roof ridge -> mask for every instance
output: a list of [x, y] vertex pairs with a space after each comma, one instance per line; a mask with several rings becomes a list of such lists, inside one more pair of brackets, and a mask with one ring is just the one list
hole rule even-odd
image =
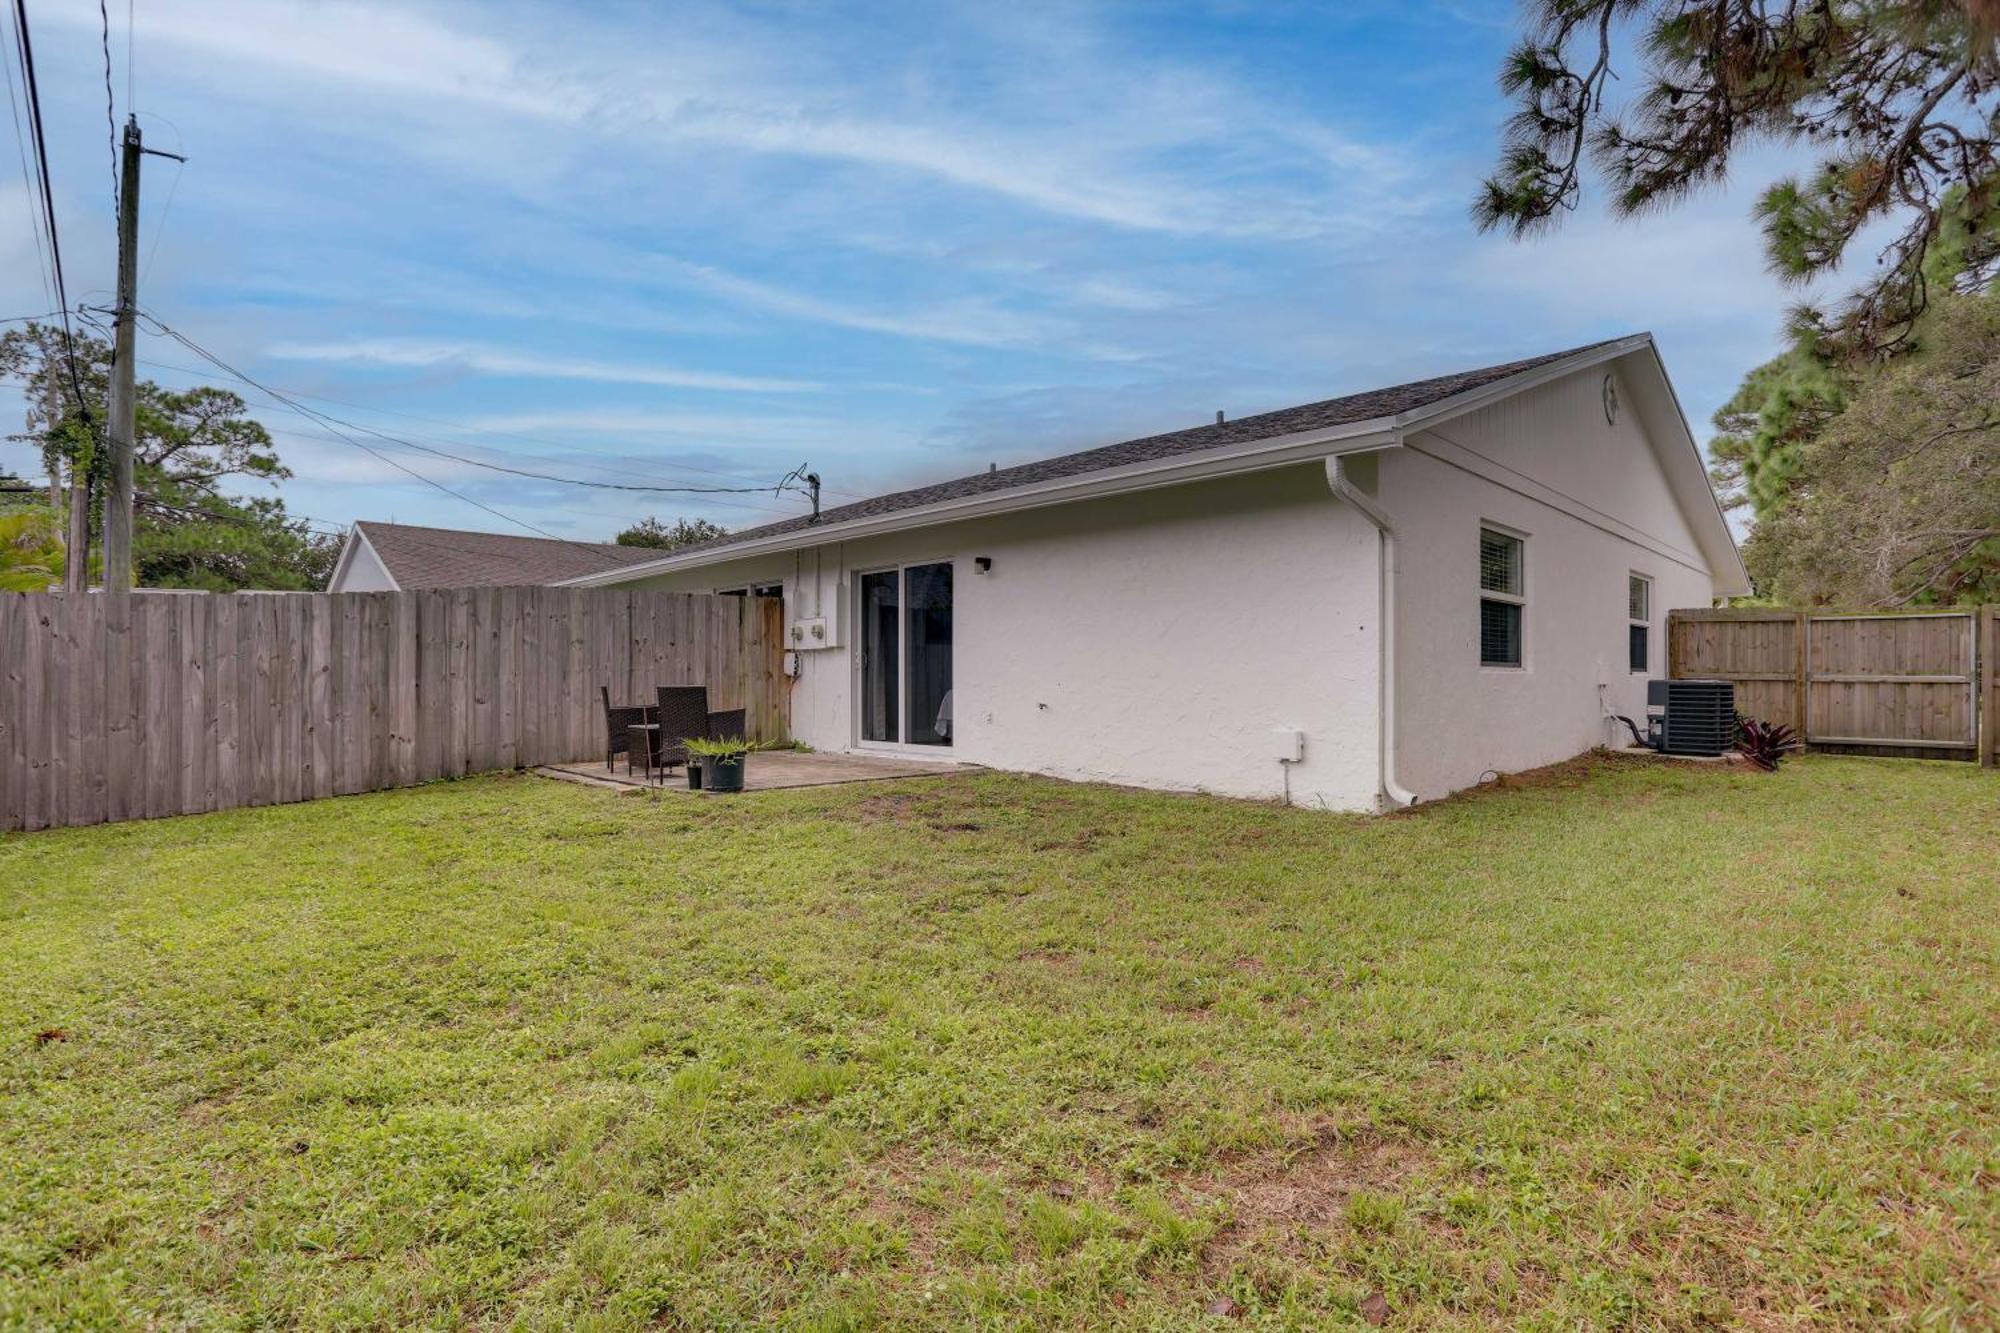
[[[802, 516], [738, 530], [710, 540], [664, 552], [659, 558], [734, 545], [742, 542], [917, 507], [934, 502], [1009, 489], [1014, 485], [1081, 474], [1122, 464], [1197, 452], [1207, 447], [1239, 443], [1398, 414], [1547, 365], [1646, 335], [1636, 332], [1507, 362], [1412, 380], [1217, 422], [1132, 438], [893, 491], [828, 509], [813, 517]], [[1281, 418], [1293, 429], [1264, 429]]]

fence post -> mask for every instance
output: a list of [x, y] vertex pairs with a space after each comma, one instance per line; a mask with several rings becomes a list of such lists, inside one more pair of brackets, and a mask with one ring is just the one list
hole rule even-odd
[[1980, 743], [1979, 762], [1982, 767], [2000, 766], [2000, 605], [1988, 604], [1981, 608], [1976, 646], [1981, 684], [1977, 703], [1980, 720]]
[[1802, 611], [1795, 615], [1796, 652], [1795, 659], [1795, 716], [1797, 740], [1803, 745], [1810, 733], [1809, 709], [1810, 705], [1808, 637], [1810, 632], [1810, 617]]

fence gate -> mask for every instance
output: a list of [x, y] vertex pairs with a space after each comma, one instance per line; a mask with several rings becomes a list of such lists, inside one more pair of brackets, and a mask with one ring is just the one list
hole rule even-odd
[[1808, 616], [1806, 640], [1807, 742], [1819, 745], [1973, 751], [1978, 743], [1978, 669], [1975, 640], [1975, 613], [1884, 616]]
[[1982, 611], [1861, 615], [1754, 609], [1672, 611], [1669, 626], [1669, 674], [1675, 677], [1724, 679], [1736, 684], [1739, 713], [1791, 725], [1813, 746], [1843, 750], [1993, 761], [1996, 656], [2000, 656], [1993, 607]]

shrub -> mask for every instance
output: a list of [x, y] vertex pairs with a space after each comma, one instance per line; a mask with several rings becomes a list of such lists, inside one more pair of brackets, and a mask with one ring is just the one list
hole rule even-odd
[[1766, 771], [1775, 771], [1786, 755], [1802, 751], [1804, 747], [1790, 726], [1765, 722], [1757, 719], [1747, 718], [1740, 721], [1737, 749], [1744, 757]]

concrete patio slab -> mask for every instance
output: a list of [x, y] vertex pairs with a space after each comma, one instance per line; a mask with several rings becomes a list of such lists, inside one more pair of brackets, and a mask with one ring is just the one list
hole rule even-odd
[[[970, 771], [978, 766], [948, 762], [910, 761], [899, 758], [782, 750], [752, 754], [745, 773], [746, 792], [862, 782], [938, 776]], [[656, 771], [654, 781], [648, 783], [638, 772], [628, 773], [621, 758], [615, 769], [607, 770], [601, 760], [539, 767], [531, 770], [542, 777], [606, 787], [647, 789], [695, 795], [686, 785], [685, 770], [677, 768], [662, 784]]]

